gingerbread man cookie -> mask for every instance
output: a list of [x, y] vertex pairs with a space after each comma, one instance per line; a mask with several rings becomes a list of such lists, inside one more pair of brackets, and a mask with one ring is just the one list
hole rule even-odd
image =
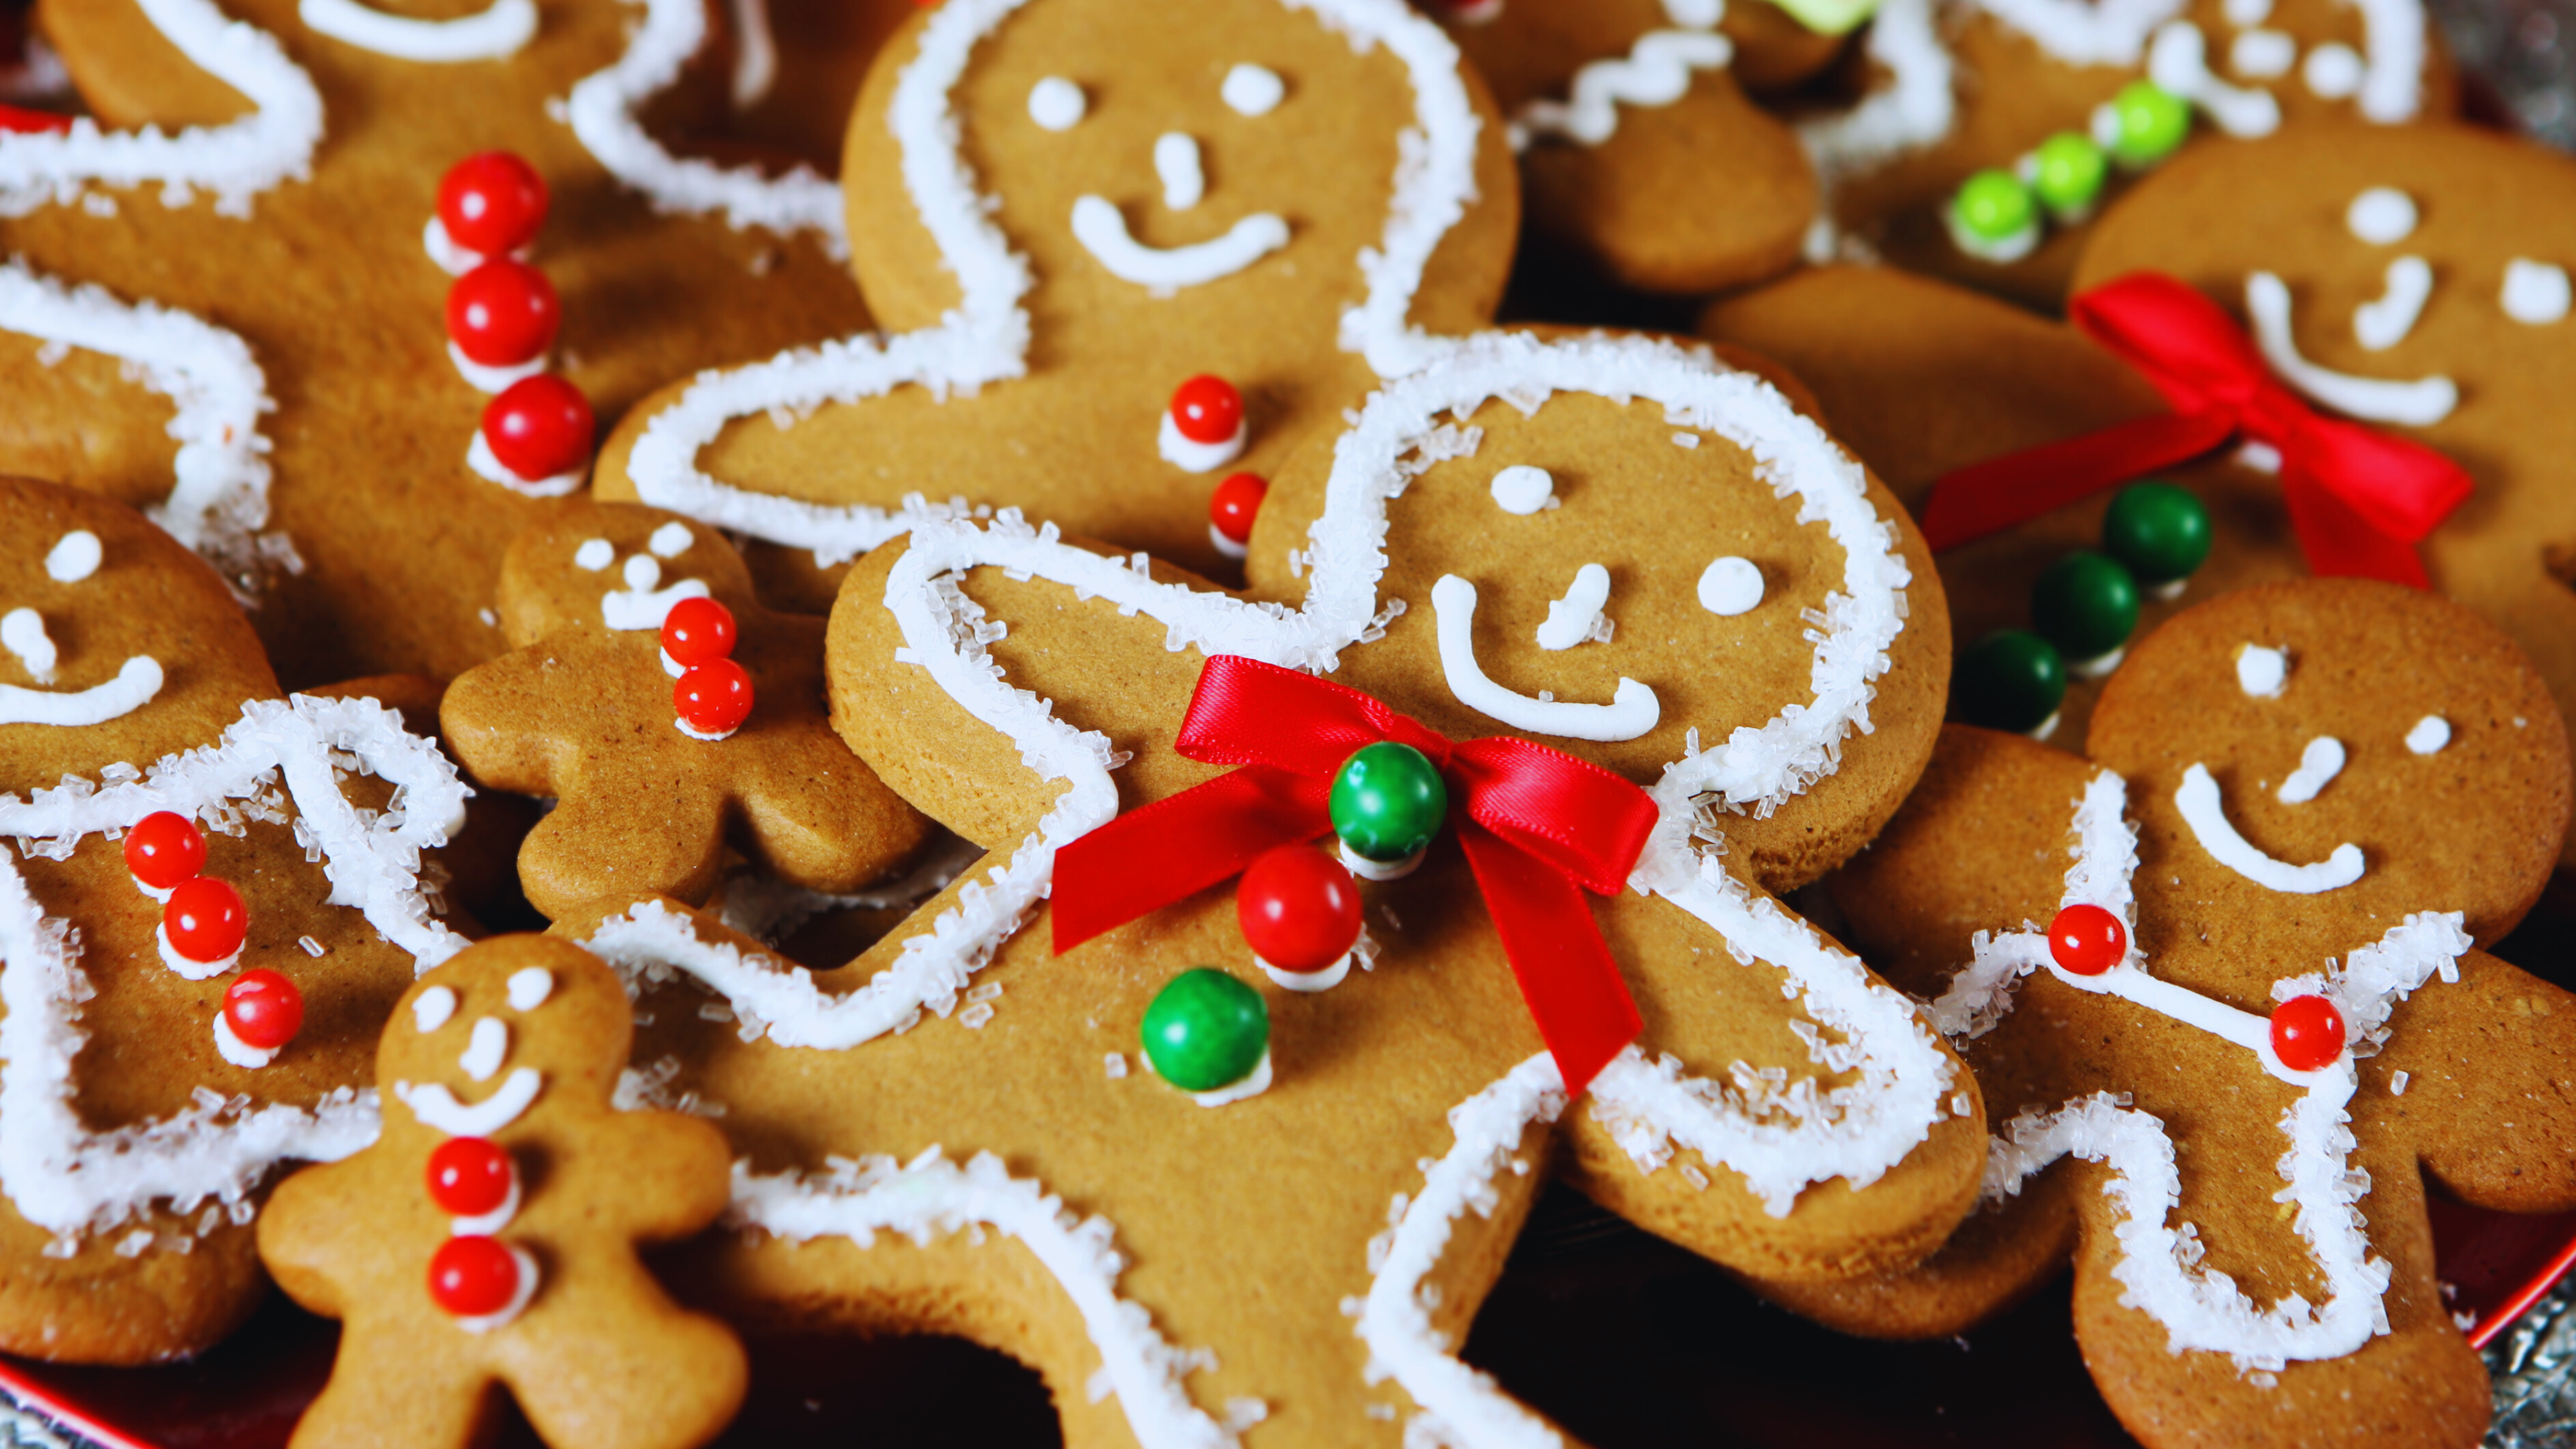
[[[711, 31], [705, 0], [591, 1], [544, 9], [512, 0], [448, 20], [389, 14], [357, 0], [256, 0], [227, 12], [207, 0], [48, 0], [40, 17], [92, 114], [59, 133], [0, 136], [12, 266], [0, 273], [0, 383], [10, 418], [0, 462], [146, 506], [263, 604], [254, 617], [289, 683], [399, 670], [447, 678], [504, 647], [486, 612], [507, 539], [548, 511], [525, 494], [576, 487], [590, 454], [592, 418], [613, 419], [646, 390], [698, 365], [864, 326], [859, 302], [837, 267], [838, 188], [807, 171], [776, 180], [670, 155], [636, 117], [648, 98], [688, 99], [703, 83], [681, 72]], [[440, 175], [496, 146], [514, 150], [517, 168], [472, 190], [482, 210], [438, 218]], [[528, 427], [531, 447], [491, 441]]]
[[773, 612], [757, 605], [741, 558], [715, 530], [639, 505], [581, 503], [519, 536], [501, 566], [502, 629], [518, 650], [467, 672], [450, 686], [440, 708], [445, 732], [468, 772], [482, 784], [558, 802], [520, 848], [520, 880], [530, 902], [553, 918], [592, 898], [662, 892], [701, 902], [715, 885], [728, 838], [776, 878], [807, 890], [843, 894], [878, 879], [922, 842], [926, 824], [847, 749], [825, 718], [822, 620]]
[[[980, 1336], [1047, 1373], [1074, 1443], [1200, 1443], [1391, 1444], [1411, 1431], [1481, 1446], [1554, 1432], [1450, 1355], [1551, 1167], [1623, 1214], [1724, 1261], [1825, 1277], [1916, 1258], [1945, 1235], [1982, 1162], [1977, 1095], [1899, 998], [1769, 895], [1855, 851], [1904, 793], [1936, 719], [1946, 640], [1921, 548], [1882, 489], [1771, 387], [1666, 342], [1488, 335], [1369, 399], [1338, 444], [1291, 463], [1253, 535], [1249, 601], [1139, 555], [1074, 545], [1017, 517], [926, 524], [852, 570], [833, 621], [832, 676], [839, 725], [892, 784], [993, 855], [835, 980], [790, 970], [710, 923], [652, 901], [568, 929], [644, 982], [684, 975], [723, 994], [712, 1013], [646, 996], [675, 1087], [720, 1103], [759, 1169], [738, 1186], [735, 1221], [764, 1231], [702, 1264], [714, 1292], [858, 1325]], [[1339, 829], [1367, 884], [1306, 841]], [[993, 1229], [1026, 1251], [946, 1235]]]
[[2144, 1444], [2473, 1445], [2488, 1422], [2486, 1378], [2442, 1298], [2425, 1217], [2426, 1182], [2491, 1209], [2557, 1212], [2576, 1204], [2576, 1119], [2565, 1077], [2576, 1043], [2576, 997], [2474, 949], [2506, 933], [2539, 896], [2570, 814], [2565, 730], [2541, 682], [2504, 636], [2455, 603], [2373, 580], [2311, 580], [2253, 587], [2186, 611], [2159, 630], [2112, 679], [2092, 720], [2089, 761], [1971, 728], [1946, 732], [1930, 773], [1872, 849], [1831, 882], [1858, 935], [1920, 994], [1975, 1068], [1999, 1120], [1979, 1214], [1918, 1272], [1845, 1285], [1774, 1288], [1784, 1300], [1856, 1332], [1949, 1334], [2001, 1307], [2075, 1258], [2075, 1330], [2098, 1387]]
[[376, 1075], [388, 1099], [383, 1134], [363, 1152], [281, 1183], [259, 1225], [259, 1254], [292, 1298], [345, 1324], [330, 1380], [289, 1441], [299, 1449], [355, 1443], [465, 1449], [490, 1430], [494, 1387], [505, 1388], [546, 1443], [565, 1449], [693, 1449], [720, 1431], [739, 1405], [748, 1376], [745, 1353], [728, 1327], [675, 1305], [637, 1257], [638, 1246], [683, 1238], [714, 1222], [726, 1205], [730, 1150], [713, 1126], [680, 1113], [616, 1108], [634, 1025], [619, 978], [583, 951], [549, 936], [509, 936], [474, 946], [415, 984], [384, 1029]]
[[0, 1342], [9, 1352], [84, 1362], [137, 1363], [205, 1349], [250, 1313], [264, 1291], [247, 1228], [278, 1162], [335, 1158], [361, 1147], [376, 1131], [366, 1068], [372, 1037], [415, 972], [463, 947], [434, 913], [423, 860], [459, 826], [467, 792], [432, 742], [404, 733], [398, 716], [369, 699], [281, 698], [250, 626], [210, 567], [135, 512], [95, 495], [16, 479], [0, 483], [0, 837], [16, 847], [0, 858], [0, 1133]]
[[[950, 506], [1020, 506], [1079, 531], [1211, 573], [1238, 551], [1267, 480], [1302, 436], [1326, 428], [1378, 377], [1403, 371], [1491, 315], [1508, 269], [1518, 217], [1516, 181], [1500, 117], [1448, 37], [1398, 0], [1220, 0], [1167, 12], [1110, 0], [985, 0], [927, 9], [880, 55], [852, 119], [844, 166], [854, 264], [871, 311], [887, 330], [700, 376], [640, 404], [602, 454], [598, 486], [838, 565]], [[829, 598], [829, 576], [794, 591], [819, 611]], [[766, 589], [793, 562], [754, 557]]]

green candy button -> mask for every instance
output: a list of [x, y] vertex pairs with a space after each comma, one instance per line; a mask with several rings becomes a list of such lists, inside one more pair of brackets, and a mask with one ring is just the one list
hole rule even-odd
[[1329, 791], [1328, 814], [1337, 837], [1354, 854], [1373, 863], [1390, 864], [1403, 861], [1425, 848], [1444, 822], [1448, 805], [1445, 783], [1428, 758], [1412, 746], [1383, 740], [1354, 752], [1337, 772]]
[[2079, 662], [2099, 659], [2124, 646], [2137, 625], [2140, 602], [2137, 584], [2125, 566], [2113, 557], [2089, 551], [2078, 551], [2061, 558], [2044, 573], [2034, 586], [2031, 605], [2033, 621], [2039, 633], [2054, 645], [2062, 658]]
[[1991, 169], [1974, 173], [1962, 185], [1952, 204], [1953, 215], [1962, 231], [1983, 242], [2000, 244], [2024, 233], [2037, 223], [2037, 207], [2032, 191], [2008, 171]]
[[2058, 132], [2045, 140], [2032, 156], [2030, 164], [2031, 185], [2039, 200], [2055, 215], [2079, 215], [2087, 211], [2100, 196], [2109, 166], [2104, 150], [2090, 138], [2074, 132]]
[[2186, 578], [2205, 562], [2212, 545], [2212, 524], [2205, 505], [2193, 493], [2170, 483], [2151, 481], [2131, 485], [2116, 495], [2105, 515], [2102, 538], [2104, 550], [2127, 566], [2138, 582], [2154, 588]]
[[1951, 702], [1952, 716], [1964, 723], [2019, 733], [2035, 729], [2057, 711], [2066, 690], [2066, 671], [2060, 654], [2048, 640], [2027, 631], [2006, 629], [1991, 633], [1960, 653], [1955, 666]]
[[2110, 141], [2110, 150], [2124, 165], [2143, 166], [2162, 161], [2178, 148], [2188, 135], [2192, 116], [2188, 102], [2150, 81], [2138, 80], [2125, 85], [2110, 103], [2117, 135]]
[[1221, 970], [1197, 966], [1175, 977], [1159, 992], [1142, 1017], [1142, 1047], [1155, 1072], [1170, 1084], [1191, 1092], [1210, 1092], [1243, 1080], [1255, 1070], [1268, 1046], [1269, 1026], [1265, 1001], [1255, 989]]

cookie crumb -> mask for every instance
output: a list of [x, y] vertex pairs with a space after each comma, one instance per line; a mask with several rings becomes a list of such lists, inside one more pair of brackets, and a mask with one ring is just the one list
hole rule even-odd
[[1123, 1053], [1112, 1052], [1105, 1055], [1105, 1076], [1111, 1080], [1119, 1080], [1128, 1076], [1128, 1065]]

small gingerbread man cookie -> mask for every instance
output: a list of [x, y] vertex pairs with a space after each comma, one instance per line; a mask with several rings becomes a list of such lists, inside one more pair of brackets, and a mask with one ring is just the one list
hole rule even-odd
[[746, 1355], [728, 1327], [675, 1305], [638, 1259], [637, 1246], [682, 1238], [712, 1223], [727, 1202], [729, 1148], [714, 1127], [685, 1115], [614, 1107], [633, 1031], [631, 1008], [617, 975], [579, 948], [547, 936], [510, 936], [478, 944], [414, 984], [385, 1028], [376, 1064], [387, 1119], [376, 1143], [347, 1160], [300, 1173], [279, 1186], [259, 1229], [259, 1253], [281, 1286], [303, 1306], [345, 1323], [330, 1382], [296, 1427], [294, 1449], [357, 1444], [463, 1449], [488, 1427], [492, 1388], [505, 1386], [540, 1435], [559, 1449], [691, 1449], [719, 1432], [739, 1404], [747, 1378]]
[[474, 668], [451, 684], [440, 707], [443, 727], [466, 771], [487, 785], [559, 802], [521, 846], [519, 875], [529, 901], [553, 918], [592, 898], [650, 892], [703, 900], [716, 883], [729, 836], [761, 866], [795, 887], [845, 894], [880, 877], [922, 842], [927, 825], [840, 742], [826, 716], [822, 680], [823, 621], [761, 608], [739, 554], [714, 530], [653, 508], [583, 502], [519, 536], [502, 564], [500, 611], [516, 652]]

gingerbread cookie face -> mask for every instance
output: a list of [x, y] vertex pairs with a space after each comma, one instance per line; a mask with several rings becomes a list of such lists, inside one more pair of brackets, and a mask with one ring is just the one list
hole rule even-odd
[[[1352, 397], [1491, 315], [1517, 226], [1516, 187], [1499, 117], [1445, 35], [1396, 0], [1225, 0], [1174, 23], [1101, 0], [1031, 0], [926, 11], [880, 58], [852, 120], [845, 170], [853, 198], [903, 197], [909, 206], [854, 200], [849, 225], [860, 284], [891, 337], [859, 337], [677, 385], [639, 410], [604, 453], [598, 486], [839, 564], [947, 508], [952, 489], [969, 505], [1023, 506], [1090, 535], [1213, 571], [1225, 552], [1210, 536], [1210, 495], [1233, 472], [1269, 477], [1301, 437], [1334, 423]], [[1198, 378], [1215, 379], [1206, 397], [1179, 391]]]
[[[441, 172], [479, 150], [516, 147], [552, 196], [528, 262], [560, 304], [560, 331], [540, 357], [610, 419], [650, 387], [707, 362], [862, 326], [863, 312], [829, 254], [838, 226], [838, 189], [807, 171], [775, 182], [672, 158], [634, 117], [706, 42], [708, 12], [689, 0], [587, 4], [542, 12], [523, 4], [438, 22], [391, 17], [364, 6], [65, 0], [43, 16], [100, 129], [10, 137], [0, 145], [0, 185], [29, 208], [9, 229], [19, 264], [0, 278], [0, 384], [14, 419], [1, 454], [15, 467], [147, 507], [263, 605], [253, 617], [290, 684], [400, 669], [444, 679], [505, 646], [484, 618], [506, 540], [546, 510], [469, 462], [492, 396], [451, 357], [442, 304], [456, 282], [423, 247]], [[577, 482], [589, 439], [578, 436], [564, 487]], [[149, 145], [135, 133], [151, 124], [169, 134]], [[630, 51], [657, 62], [618, 69]]]
[[502, 569], [503, 627], [520, 650], [467, 672], [450, 687], [440, 707], [443, 726], [469, 772], [488, 785], [558, 802], [520, 848], [520, 879], [531, 903], [555, 917], [594, 897], [652, 892], [703, 900], [715, 884], [728, 840], [786, 884], [837, 895], [878, 879], [921, 844], [926, 824], [843, 746], [826, 719], [821, 681], [823, 621], [774, 613], [756, 604], [740, 556], [713, 530], [665, 512], [628, 505], [580, 504], [516, 539]]
[[1922, 790], [1835, 888], [1862, 939], [1882, 945], [2007, 1109], [1978, 1218], [1919, 1273], [1846, 1289], [1785, 1289], [1789, 1301], [1863, 1331], [1950, 1332], [2020, 1294], [2072, 1250], [2077, 1265], [2076, 1328], [2099, 1384], [2129, 1429], [2147, 1443], [2270, 1442], [2282, 1415], [2297, 1415], [2302, 1443], [2474, 1444], [2486, 1423], [2485, 1378], [2434, 1282], [2422, 1180], [2500, 1210], [2561, 1211], [2576, 1195], [2564, 1152], [2576, 1129], [2556, 1090], [2574, 998], [2474, 949], [2518, 921], [2546, 880], [2570, 806], [2565, 732], [2539, 681], [2508, 641], [2455, 604], [2374, 581], [2324, 580], [2253, 587], [2177, 616], [2115, 676], [2093, 721], [2089, 764], [1976, 730], [1948, 734]]
[[282, 1183], [260, 1228], [260, 1254], [292, 1297], [345, 1324], [330, 1383], [297, 1425], [294, 1445], [328, 1445], [361, 1436], [437, 1449], [460, 1449], [490, 1430], [491, 1390], [504, 1387], [548, 1444], [689, 1449], [717, 1433], [739, 1405], [748, 1373], [741, 1345], [720, 1322], [678, 1309], [637, 1259], [637, 1246], [683, 1237], [711, 1223], [725, 1203], [729, 1150], [713, 1126], [679, 1114], [614, 1108], [632, 1034], [631, 1009], [616, 975], [583, 952], [554, 938], [516, 935], [481, 944], [416, 983], [386, 1026], [376, 1068], [388, 1115], [382, 1135], [361, 1153]]

